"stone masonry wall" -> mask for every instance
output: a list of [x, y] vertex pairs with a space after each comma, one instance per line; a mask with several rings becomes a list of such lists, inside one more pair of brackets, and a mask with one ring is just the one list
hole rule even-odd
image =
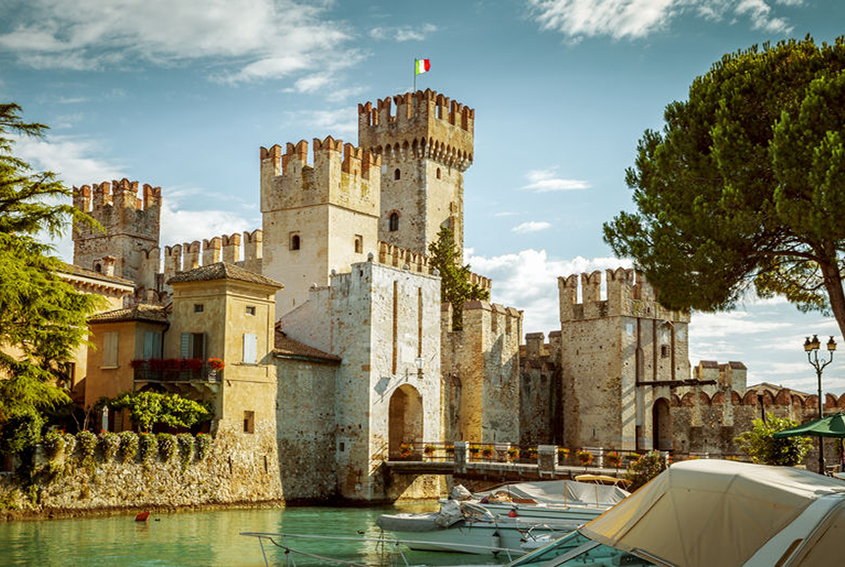
[[549, 342], [544, 344], [544, 333], [530, 333], [525, 336], [525, 345], [521, 347], [520, 364], [520, 444], [524, 446], [555, 444], [563, 444], [562, 433], [562, 409], [560, 367], [560, 331], [552, 331], [549, 336]]

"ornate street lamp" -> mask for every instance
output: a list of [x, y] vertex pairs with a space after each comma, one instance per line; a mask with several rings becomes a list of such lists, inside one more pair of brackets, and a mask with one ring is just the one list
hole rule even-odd
[[[834, 352], [836, 348], [836, 343], [832, 335], [826, 345], [830, 358], [826, 361], [819, 359], [820, 342], [816, 334], [811, 338], [807, 336], [804, 345], [804, 349], [807, 353], [808, 361], [816, 370], [818, 383], [818, 409], [819, 419], [823, 419], [822, 376], [823, 369], [832, 362]], [[819, 435], [819, 473], [824, 475], [823, 438]]]

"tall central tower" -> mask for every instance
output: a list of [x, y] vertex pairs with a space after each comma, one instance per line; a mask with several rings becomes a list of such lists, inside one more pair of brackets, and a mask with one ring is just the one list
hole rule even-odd
[[463, 174], [473, 161], [474, 110], [433, 91], [426, 90], [378, 100], [374, 109], [372, 102], [359, 105], [359, 147], [381, 156], [381, 204], [378, 230], [379, 240], [422, 254], [428, 254], [428, 244], [435, 241], [441, 226], [447, 226], [453, 230], [460, 253], [463, 248]]

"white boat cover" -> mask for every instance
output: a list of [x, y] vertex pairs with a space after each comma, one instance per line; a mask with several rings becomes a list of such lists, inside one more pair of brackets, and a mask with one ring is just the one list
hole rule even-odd
[[[614, 508], [582, 527], [579, 531], [591, 539], [625, 551], [641, 550], [671, 564], [692, 567], [723, 565], [741, 565], [772, 537], [794, 520], [815, 500], [828, 494], [845, 493], [845, 485], [842, 481], [791, 467], [775, 467], [721, 460], [693, 460], [675, 464]], [[839, 527], [833, 525], [831, 533], [839, 533], [838, 544], [841, 548], [843, 526], [840, 521]]]
[[486, 496], [493, 496], [502, 492], [506, 493], [512, 498], [532, 500], [538, 503], [548, 503], [606, 507], [616, 505], [627, 497], [629, 493], [621, 488], [614, 486], [580, 482], [568, 480], [553, 480], [507, 484], [485, 492], [475, 494], [476, 498], [481, 499]]

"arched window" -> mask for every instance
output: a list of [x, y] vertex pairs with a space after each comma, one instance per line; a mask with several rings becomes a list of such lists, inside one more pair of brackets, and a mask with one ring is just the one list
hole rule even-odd
[[437, 168], [436, 173], [436, 177], [437, 179], [441, 179], [441, 169], [439, 168]]
[[399, 215], [396, 211], [390, 214], [389, 221], [389, 231], [393, 232], [398, 230], [399, 226]]
[[101, 265], [98, 263], [96, 263], [94, 267], [94, 268], [97, 273], [101, 273]]
[[401, 173], [399, 169], [397, 167], [394, 172], [394, 180], [400, 180], [401, 176]]
[[299, 250], [300, 248], [300, 236], [297, 234], [293, 234], [290, 239], [290, 250]]

